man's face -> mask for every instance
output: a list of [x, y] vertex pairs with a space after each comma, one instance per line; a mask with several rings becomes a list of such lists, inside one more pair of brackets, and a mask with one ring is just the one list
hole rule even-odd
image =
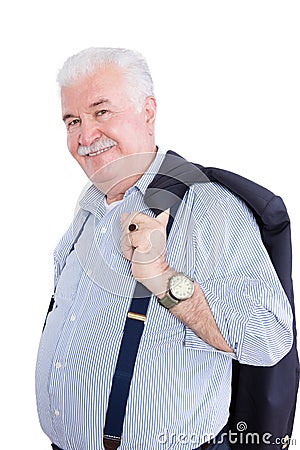
[[95, 184], [108, 183], [117, 183], [121, 175], [127, 177], [133, 175], [133, 160], [141, 159], [144, 152], [151, 152], [155, 149], [154, 138], [154, 127], [156, 107], [155, 99], [151, 96], [146, 99], [140, 111], [137, 111], [136, 107], [129, 98], [127, 81], [119, 68], [112, 64], [98, 70], [93, 74], [80, 79], [76, 84], [61, 89], [63, 119], [67, 128], [67, 139], [69, 151], [78, 162], [87, 175]]

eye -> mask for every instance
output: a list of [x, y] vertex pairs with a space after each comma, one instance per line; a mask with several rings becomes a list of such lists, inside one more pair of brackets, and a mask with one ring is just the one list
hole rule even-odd
[[66, 122], [66, 126], [68, 130], [72, 128], [73, 128], [80, 123], [80, 119], [76, 118], [68, 122]]
[[96, 113], [97, 116], [100, 117], [101, 117], [108, 113], [108, 110], [107, 109], [103, 109], [97, 112]]

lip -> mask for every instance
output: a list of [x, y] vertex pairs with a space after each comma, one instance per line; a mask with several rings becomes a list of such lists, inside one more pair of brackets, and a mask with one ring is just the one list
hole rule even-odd
[[110, 150], [110, 149], [115, 146], [114, 145], [110, 146], [109, 146], [96, 151], [88, 154], [84, 156], [92, 157], [96, 156]]

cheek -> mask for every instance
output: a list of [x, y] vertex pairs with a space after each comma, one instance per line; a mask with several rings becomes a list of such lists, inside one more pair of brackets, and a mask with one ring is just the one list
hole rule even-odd
[[72, 135], [68, 135], [67, 138], [67, 144], [69, 151], [74, 158], [76, 158], [78, 155], [77, 151], [78, 147], [76, 136]]
[[124, 121], [121, 126], [119, 126], [117, 130], [112, 130], [111, 137], [116, 140], [124, 152], [129, 151], [140, 141], [142, 133], [141, 132], [141, 125], [133, 121]]

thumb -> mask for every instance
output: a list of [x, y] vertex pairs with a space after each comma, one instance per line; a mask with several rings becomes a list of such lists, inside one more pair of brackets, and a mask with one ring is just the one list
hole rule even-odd
[[168, 208], [168, 209], [159, 214], [156, 218], [164, 227], [167, 227], [168, 222], [170, 214], [170, 208]]

